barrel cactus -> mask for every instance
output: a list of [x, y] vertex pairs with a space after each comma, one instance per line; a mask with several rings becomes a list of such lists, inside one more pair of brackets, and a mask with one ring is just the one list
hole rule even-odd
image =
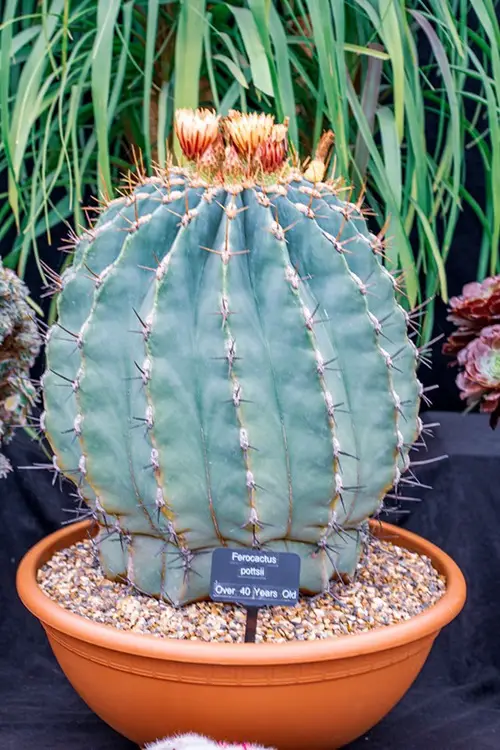
[[32, 312], [26, 301], [27, 290], [24, 284], [14, 272], [4, 267], [0, 258], [0, 479], [5, 477], [12, 468], [7, 458], [1, 451], [2, 446], [10, 441], [16, 427], [25, 425], [29, 410], [35, 400], [36, 393], [29, 376], [30, 370], [39, 351], [41, 341]]
[[342, 181], [322, 181], [330, 138], [328, 133], [305, 170], [288, 157], [286, 124], [275, 124], [271, 116], [232, 112], [224, 120], [206, 110], [176, 113], [176, 130], [186, 163], [158, 169], [155, 176], [137, 175], [122, 196], [105, 204], [96, 224], [75, 241], [74, 263], [61, 277], [57, 321], [48, 334], [43, 424], [54, 452], [54, 467], [76, 482], [80, 496], [91, 508], [100, 528], [95, 541], [104, 574], [179, 605], [208, 596], [211, 552], [220, 545], [296, 552], [301, 556], [301, 587], [304, 592], [323, 592], [334, 577], [353, 575], [367, 531], [367, 519], [379, 509], [386, 493], [409, 467], [409, 448], [422, 430], [417, 411], [422, 388], [416, 377], [418, 351], [407, 335], [408, 316], [395, 300], [395, 280], [380, 262], [381, 240], [369, 232], [360, 204], [351, 202]]

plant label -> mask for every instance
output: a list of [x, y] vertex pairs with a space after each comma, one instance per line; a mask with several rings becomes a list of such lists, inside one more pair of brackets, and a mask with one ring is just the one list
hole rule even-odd
[[257, 608], [265, 606], [292, 606], [298, 603], [300, 572], [300, 558], [297, 554], [291, 553], [244, 549], [218, 548], [213, 552], [212, 559], [210, 597], [215, 601], [237, 603], [249, 608]]

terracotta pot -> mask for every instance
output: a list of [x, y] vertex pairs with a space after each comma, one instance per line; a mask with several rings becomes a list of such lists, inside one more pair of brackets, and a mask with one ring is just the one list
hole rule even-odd
[[387, 524], [373, 526], [374, 531], [399, 545], [429, 556], [437, 569], [447, 577], [447, 592], [435, 606], [406, 622], [366, 633], [319, 641], [278, 644], [232, 644], [178, 641], [119, 631], [109, 626], [97, 624], [64, 609], [45, 595], [36, 583], [37, 570], [56, 552], [84, 538], [90, 523], [82, 522], [49, 535], [26, 554], [18, 570], [17, 588], [24, 605], [41, 621], [60, 666], [77, 692], [94, 712], [120, 733], [140, 744], [178, 732], [200, 732], [222, 741], [252, 741], [286, 750], [333, 750], [360, 736], [385, 716], [406, 692], [418, 674], [440, 630], [460, 612], [465, 600], [465, 581], [457, 565], [437, 547], [409, 532]]

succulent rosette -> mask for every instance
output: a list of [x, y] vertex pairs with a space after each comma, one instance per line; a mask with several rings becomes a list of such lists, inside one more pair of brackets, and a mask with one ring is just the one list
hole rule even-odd
[[3, 266], [0, 258], [0, 479], [4, 478], [11, 470], [11, 466], [6, 456], [1, 452], [2, 446], [8, 443], [12, 438], [16, 428], [25, 425], [29, 411], [36, 398], [36, 393], [29, 377], [29, 372], [39, 351], [41, 342], [34, 316], [27, 302], [28, 291], [24, 284], [13, 271]]
[[500, 323], [483, 329], [477, 337], [458, 353], [458, 363], [463, 368], [457, 378], [457, 384], [461, 392], [461, 398], [467, 401], [469, 406], [480, 405], [480, 411], [490, 414], [490, 424], [492, 428], [496, 427], [500, 414]]
[[443, 347], [443, 353], [451, 355], [456, 355], [474, 339], [482, 328], [495, 324], [500, 321], [500, 274], [486, 279], [482, 282], [472, 282], [465, 285], [461, 294], [450, 299], [448, 319], [459, 327], [449, 338]]

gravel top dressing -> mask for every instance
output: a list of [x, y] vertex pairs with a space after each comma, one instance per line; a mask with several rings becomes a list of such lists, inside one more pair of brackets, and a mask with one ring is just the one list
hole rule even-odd
[[[295, 607], [269, 607], [259, 611], [256, 642], [283, 642], [295, 640], [313, 640], [358, 633], [408, 620], [436, 603], [446, 591], [445, 579], [433, 567], [429, 559], [384, 541], [373, 540], [358, 567], [355, 581], [349, 584], [335, 583], [331, 593], [311, 598], [303, 597]], [[132, 591], [130, 587], [105, 579], [94, 561], [91, 542], [87, 539], [57, 553], [38, 571], [38, 583], [46, 595], [65, 608], [94, 622], [113, 626], [121, 630], [177, 639], [228, 642], [242, 642], [244, 637], [246, 613], [243, 607], [207, 601], [188, 605], [180, 609]]]

